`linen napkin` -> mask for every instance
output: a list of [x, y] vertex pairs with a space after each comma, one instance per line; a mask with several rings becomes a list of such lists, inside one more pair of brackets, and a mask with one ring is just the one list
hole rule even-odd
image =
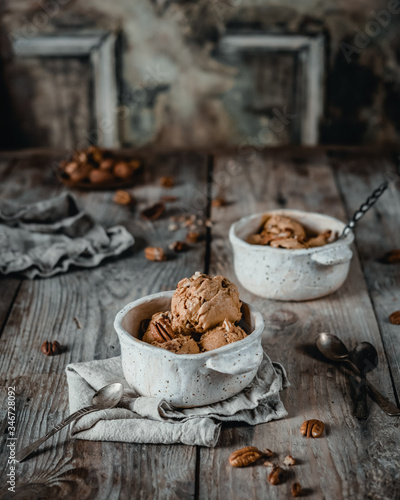
[[71, 413], [91, 404], [94, 393], [106, 385], [115, 382], [121, 382], [124, 387], [124, 396], [117, 408], [98, 411], [82, 417], [71, 426], [71, 435], [76, 438], [97, 441], [117, 441], [135, 443], [169, 444], [178, 443], [211, 447], [215, 446], [219, 437], [222, 422], [227, 421], [243, 422], [254, 425], [285, 417], [287, 413], [279, 396], [280, 391], [289, 386], [285, 370], [279, 363], [272, 363], [268, 356], [264, 353], [263, 359], [255, 378], [251, 384], [237, 395], [221, 402], [206, 406], [184, 409], [174, 407], [161, 398], [141, 396], [129, 387], [123, 375], [120, 357], [67, 365], [66, 371], [69, 393], [69, 401]]
[[16, 272], [28, 278], [41, 277], [48, 277], [67, 271], [71, 265], [82, 267], [94, 267], [107, 257], [118, 255], [134, 244], [134, 238], [124, 227], [120, 226], [105, 229], [88, 214], [79, 208], [75, 197], [69, 193], [64, 193], [50, 199], [23, 206], [17, 206], [10, 202], [0, 204], [0, 273], [7, 274]]

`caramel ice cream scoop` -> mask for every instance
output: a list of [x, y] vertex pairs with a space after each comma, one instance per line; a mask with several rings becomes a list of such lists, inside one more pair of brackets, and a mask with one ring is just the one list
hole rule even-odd
[[181, 335], [162, 343], [157, 342], [153, 342], [152, 345], [159, 347], [178, 354], [197, 354], [200, 352], [197, 343], [190, 337]]
[[222, 325], [218, 326], [202, 335], [199, 344], [202, 351], [209, 351], [214, 350], [234, 342], [244, 339], [247, 335], [240, 326], [236, 326], [231, 322], [229, 320], [225, 319]]
[[237, 287], [229, 280], [222, 276], [209, 276], [198, 272], [190, 278], [185, 278], [178, 283], [177, 288], [172, 298], [171, 308], [172, 316], [172, 327], [175, 332], [188, 335], [193, 332], [204, 333], [217, 325], [222, 323], [225, 319], [234, 323], [241, 319], [241, 304]]
[[174, 339], [176, 335], [172, 327], [172, 321], [171, 323], [172, 316], [170, 310], [165, 312], [160, 312], [153, 315], [147, 328], [143, 336], [142, 341], [149, 343], [157, 342], [162, 343]]

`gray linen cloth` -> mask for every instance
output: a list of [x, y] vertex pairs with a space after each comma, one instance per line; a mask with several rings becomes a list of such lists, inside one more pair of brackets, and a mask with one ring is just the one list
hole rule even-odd
[[176, 408], [161, 398], [142, 397], [129, 387], [123, 375], [120, 357], [68, 365], [66, 370], [69, 392], [70, 413], [91, 404], [94, 393], [106, 385], [115, 382], [121, 382], [124, 386], [124, 395], [120, 404], [116, 408], [94, 412], [80, 418], [71, 428], [71, 435], [76, 438], [97, 441], [115, 441], [135, 443], [169, 444], [176, 443], [214, 447], [218, 441], [222, 421], [243, 422], [254, 425], [285, 417], [287, 413], [279, 396], [280, 391], [289, 386], [285, 370], [279, 363], [273, 363], [264, 352], [263, 360], [253, 382], [239, 394], [224, 401], [207, 406], [187, 409]]
[[82, 267], [94, 267], [107, 257], [118, 255], [134, 244], [134, 238], [124, 227], [120, 226], [105, 229], [88, 214], [80, 209], [74, 196], [68, 193], [64, 193], [50, 199], [23, 206], [18, 206], [10, 202], [3, 202], [0, 206], [0, 274], [17, 273], [31, 279], [35, 277], [49, 277], [59, 273], [66, 272], [71, 265]]

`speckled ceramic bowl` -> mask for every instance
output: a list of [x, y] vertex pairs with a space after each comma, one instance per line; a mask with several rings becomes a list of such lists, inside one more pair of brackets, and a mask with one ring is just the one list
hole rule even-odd
[[325, 215], [297, 210], [281, 209], [251, 215], [241, 219], [231, 226], [229, 236], [233, 251], [235, 273], [240, 283], [249, 291], [264, 298], [286, 301], [301, 301], [315, 299], [332, 293], [341, 287], [348, 274], [352, 252], [349, 247], [355, 238], [351, 231], [344, 239], [316, 248], [292, 250], [259, 245], [252, 245], [246, 242], [246, 238], [257, 231], [264, 217], [269, 214], [280, 214], [294, 218], [310, 230], [317, 232], [323, 232], [330, 229], [340, 235], [345, 227], [343, 222], [335, 218]]
[[252, 381], [262, 360], [263, 354], [261, 343], [261, 337], [264, 327], [263, 316], [246, 303], [242, 305], [243, 318], [239, 324], [249, 335], [244, 339], [215, 350], [199, 354], [179, 355], [143, 342], [138, 339], [141, 322], [145, 319], [149, 319], [156, 312], [170, 310], [172, 296], [175, 291], [167, 291], [148, 296], [128, 304], [116, 315], [114, 324], [121, 346], [122, 366], [125, 378], [131, 387], [143, 396], [162, 397], [176, 406], [185, 407], [201, 406], [222, 401], [238, 393]]

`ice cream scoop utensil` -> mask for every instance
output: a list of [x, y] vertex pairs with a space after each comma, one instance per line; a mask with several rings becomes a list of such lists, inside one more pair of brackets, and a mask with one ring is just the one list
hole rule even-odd
[[357, 223], [364, 215], [376, 202], [388, 187], [388, 182], [386, 181], [376, 188], [372, 193], [367, 199], [353, 215], [352, 219], [348, 223], [343, 230], [342, 235], [341, 233], [340, 239], [342, 239], [354, 228]]
[[[368, 342], [361, 342], [350, 352], [350, 358], [363, 374], [365, 376], [369, 372], [375, 369], [378, 365], [378, 355], [374, 346]], [[354, 412], [352, 413], [359, 419], [367, 419], [369, 412], [367, 402], [367, 389], [363, 379], [362, 379], [356, 396]]]
[[358, 368], [350, 359], [350, 354], [344, 343], [335, 335], [326, 333], [320, 333], [316, 340], [316, 344], [319, 351], [328, 359], [335, 362], [344, 362], [348, 368], [359, 377], [362, 378], [371, 396], [374, 400], [388, 415], [395, 416], [400, 416], [400, 410], [378, 391], [366, 378]]
[[92, 405], [82, 408], [69, 416], [56, 426], [44, 436], [16, 453], [15, 458], [18, 462], [22, 462], [26, 458], [48, 439], [70, 423], [87, 414], [96, 411], [115, 407], [121, 400], [123, 393], [123, 386], [119, 383], [112, 383], [104, 387], [94, 394], [92, 401]]

